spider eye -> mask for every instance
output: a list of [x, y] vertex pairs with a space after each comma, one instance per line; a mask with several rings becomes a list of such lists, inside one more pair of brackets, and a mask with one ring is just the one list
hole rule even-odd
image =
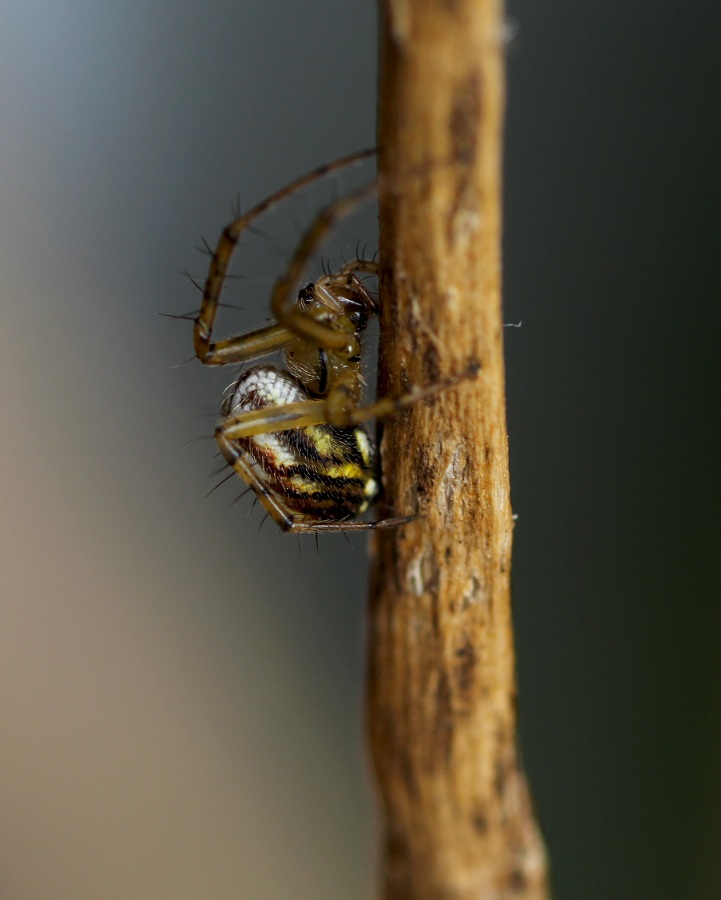
[[368, 321], [368, 311], [366, 306], [353, 299], [346, 299], [344, 304], [345, 306], [345, 312], [350, 322], [356, 331], [362, 331], [367, 327]]
[[314, 295], [314, 284], [311, 281], [298, 291], [298, 304], [302, 306], [307, 307], [312, 302]]

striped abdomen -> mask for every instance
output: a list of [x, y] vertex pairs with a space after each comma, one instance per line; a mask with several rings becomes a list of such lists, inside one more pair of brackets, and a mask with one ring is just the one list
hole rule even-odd
[[[262, 434], [233, 441], [253, 466], [264, 487], [279, 498], [292, 516], [306, 522], [321, 522], [352, 518], [364, 512], [377, 495], [378, 489], [375, 473], [375, 451], [367, 431], [363, 426], [342, 427], [321, 424], [312, 426]], [[243, 373], [223, 405], [223, 415], [237, 414], [243, 411], [275, 406], [312, 399], [295, 377], [273, 366], [257, 366]]]

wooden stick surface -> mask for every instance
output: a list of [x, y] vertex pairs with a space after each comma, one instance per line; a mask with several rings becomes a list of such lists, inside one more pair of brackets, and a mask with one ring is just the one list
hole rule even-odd
[[495, 0], [386, 0], [382, 3], [379, 132], [382, 339], [380, 393], [397, 394], [481, 366], [480, 372], [456, 387], [400, 412], [385, 425], [382, 452], [388, 504], [400, 514], [419, 508], [416, 520], [395, 532], [377, 533], [371, 593], [368, 716], [372, 755], [385, 815], [380, 894], [388, 900], [480, 900], [547, 897], [546, 859], [517, 752], [514, 654], [510, 605], [511, 515], [505, 407], [500, 267], [501, 203], [501, 138], [504, 89], [502, 6]]

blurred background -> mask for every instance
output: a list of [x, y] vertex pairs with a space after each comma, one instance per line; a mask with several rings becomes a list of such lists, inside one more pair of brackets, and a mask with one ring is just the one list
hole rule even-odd
[[[362, 697], [366, 540], [323, 537], [320, 549], [280, 534], [227, 485], [206, 499], [215, 467], [212, 430], [220, 392], [231, 377], [191, 362], [191, 325], [156, 315], [193, 310], [198, 294], [180, 270], [203, 276], [200, 235], [214, 242], [238, 194], [246, 208], [301, 172], [375, 142], [376, 17], [374, 4], [263, 0], [150, 3], [33, 0], [5, 7], [0, 38], [0, 276], [2, 282], [0, 480], [0, 895], [4, 900], [369, 898], [373, 882], [373, 798], [363, 759]], [[506, 332], [515, 535], [514, 586], [523, 751], [552, 860], [555, 894], [559, 900], [721, 897], [721, 743], [718, 334], [719, 8], [680, 0], [540, 4], [512, 0], [505, 180], [505, 320], [524, 324]], [[227, 327], [251, 328], [265, 320], [267, 281], [277, 272], [284, 236], [249, 243], [240, 262], [256, 277], [231, 286], [244, 310]], [[280, 230], [336, 188], [322, 186], [274, 219]]]

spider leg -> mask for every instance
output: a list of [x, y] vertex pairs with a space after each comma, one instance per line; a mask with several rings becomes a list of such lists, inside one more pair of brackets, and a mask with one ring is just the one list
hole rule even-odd
[[346, 427], [357, 425], [374, 418], [387, 417], [397, 410], [444, 391], [476, 375], [480, 367], [477, 363], [462, 374], [438, 381], [432, 385], [397, 396], [385, 396], [370, 404], [356, 406], [353, 401], [355, 386], [350, 372], [347, 378], [342, 377], [331, 389], [326, 398], [305, 400], [279, 405], [271, 405], [256, 409], [240, 411], [222, 419], [216, 429], [216, 438], [225, 456], [224, 444], [220, 441], [228, 442], [259, 435], [322, 424]]
[[325, 400], [314, 400], [310, 399], [281, 405], [273, 405], [251, 410], [244, 410], [226, 417], [221, 420], [216, 429], [215, 436], [224, 454], [226, 456], [222, 441], [235, 441], [245, 438], [321, 424], [327, 421]]
[[[320, 167], [290, 183], [235, 220], [224, 229], [212, 256], [208, 275], [205, 283], [200, 311], [195, 322], [194, 335], [194, 346], [197, 357], [204, 364], [217, 365], [238, 360], [228, 349], [228, 341], [216, 343], [211, 339], [220, 296], [232, 255], [243, 231], [260, 215], [288, 196], [327, 174], [358, 162], [374, 154], [376, 150], [370, 149], [356, 153]], [[237, 351], [238, 343], [237, 338], [233, 347]], [[223, 353], [229, 354], [232, 358], [224, 358]], [[291, 329], [296, 334], [300, 333], [295, 329]], [[324, 333], [331, 329], [323, 329]]]
[[379, 265], [377, 261], [373, 260], [368, 260], [361, 258], [356, 258], [343, 265], [343, 267], [339, 270], [339, 274], [348, 274], [354, 272], [362, 272], [375, 275], [379, 274]]
[[245, 334], [237, 335], [212, 343], [205, 357], [197, 356], [204, 365], [219, 365], [234, 364], [251, 361], [285, 348], [293, 341], [298, 338], [288, 327], [275, 323]]
[[[309, 261], [315, 254], [326, 235], [344, 218], [375, 193], [377, 185], [375, 180], [337, 199], [320, 211], [304, 234], [285, 271], [275, 283], [271, 297], [271, 309], [278, 322], [316, 346], [344, 353], [350, 358], [357, 356], [360, 348], [357, 338], [347, 332], [335, 329], [318, 321], [315, 317], [299, 307], [296, 302], [295, 291]], [[348, 271], [347, 266], [352, 264], [345, 264], [343, 271]]]
[[293, 521], [287, 526], [281, 526], [286, 531], [295, 533], [314, 532], [361, 531], [381, 529], [394, 529], [413, 521], [416, 516], [399, 516], [368, 522], [349, 521], [314, 522], [308, 523]]
[[233, 469], [253, 490], [265, 509], [282, 529], [286, 531], [290, 530], [294, 520], [284, 509], [280, 502], [269, 490], [258, 476], [252, 465], [242, 454], [226, 437], [221, 431], [216, 431], [216, 438], [222, 453], [228, 463]]

